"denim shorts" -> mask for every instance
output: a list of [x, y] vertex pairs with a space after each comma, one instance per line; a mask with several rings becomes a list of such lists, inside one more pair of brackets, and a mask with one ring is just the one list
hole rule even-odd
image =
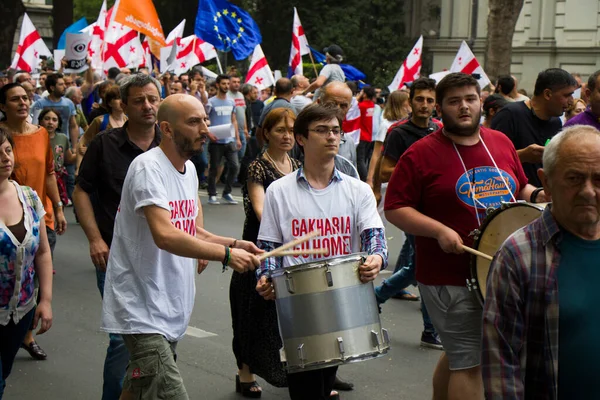
[[438, 333], [449, 361], [450, 370], [461, 370], [473, 368], [480, 365], [481, 353], [482, 325], [482, 308], [475, 300], [473, 295], [466, 287], [454, 286], [430, 286], [419, 283], [419, 290], [427, 309], [434, 327]]
[[159, 334], [123, 334], [123, 339], [130, 354], [130, 358], [122, 388], [132, 393], [136, 399], [146, 400], [157, 399], [184, 400], [189, 399], [177, 366], [175, 352], [176, 342], [171, 343], [167, 341], [165, 337]]

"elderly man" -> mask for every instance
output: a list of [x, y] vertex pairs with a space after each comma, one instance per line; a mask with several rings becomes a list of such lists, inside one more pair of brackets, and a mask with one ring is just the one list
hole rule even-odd
[[590, 126], [574, 126], [566, 129], [554, 137], [546, 147], [543, 158], [544, 168], [537, 171], [545, 190], [552, 198], [552, 204], [545, 209], [541, 217], [513, 234], [500, 249], [492, 263], [487, 283], [487, 296], [484, 309], [482, 367], [486, 399], [577, 399], [592, 398], [597, 391], [597, 357], [600, 350], [596, 343], [600, 325], [594, 316], [600, 302], [600, 293], [597, 286], [600, 237], [600, 131]]
[[310, 84], [308, 79], [303, 75], [295, 75], [291, 77], [293, 89], [293, 96], [290, 101], [296, 113], [299, 114], [304, 108], [312, 103], [312, 100], [303, 94], [304, 90], [309, 87]]
[[76, 121], [80, 130], [80, 136], [87, 130], [88, 124], [82, 109], [81, 105], [83, 98], [82, 89], [76, 86], [71, 86], [66, 90], [65, 97], [71, 100], [75, 106], [76, 112]]

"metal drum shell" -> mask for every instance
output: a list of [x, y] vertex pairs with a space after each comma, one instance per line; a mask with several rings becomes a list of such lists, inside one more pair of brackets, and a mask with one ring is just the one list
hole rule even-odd
[[[541, 216], [543, 211], [549, 203], [540, 203], [518, 202], [516, 203], [506, 203], [501, 206], [487, 215], [478, 232], [475, 238], [473, 248], [493, 257], [504, 242], [514, 233]], [[471, 278], [467, 281], [467, 286], [471, 292], [475, 295], [479, 303], [483, 306], [485, 300], [487, 279], [491, 263], [490, 261], [478, 256], [472, 255], [470, 265], [470, 272]]]
[[375, 358], [384, 355], [389, 350], [389, 337], [381, 325], [372, 281], [365, 284], [360, 281], [358, 268], [364, 260], [365, 254], [354, 254], [295, 266], [273, 272], [272, 277], [276, 294], [276, 301], [280, 332], [284, 346], [281, 353], [286, 369], [290, 373], [317, 369]]

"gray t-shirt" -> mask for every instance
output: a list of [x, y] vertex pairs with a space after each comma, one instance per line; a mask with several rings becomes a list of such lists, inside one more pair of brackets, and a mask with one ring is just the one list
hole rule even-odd
[[327, 78], [325, 82], [321, 88], [315, 92], [315, 98], [318, 98], [319, 93], [321, 89], [322, 89], [328, 84], [333, 81], [345, 82], [346, 77], [341, 67], [337, 64], [326, 64], [321, 70], [319, 76], [324, 76]]
[[278, 108], [287, 108], [291, 109], [295, 112], [294, 108], [288, 100], [281, 98], [277, 98], [270, 103], [266, 105], [265, 106], [261, 114], [259, 122], [259, 127], [263, 127], [262, 126], [266, 117], [271, 110]]
[[307, 106], [311, 104], [312, 104], [312, 100], [305, 96], [301, 95], [297, 95], [293, 97], [292, 98], [290, 102], [294, 109], [296, 114], [298, 114]]
[[[210, 106], [209, 118], [212, 126], [231, 124], [231, 114], [235, 111], [236, 107], [234, 101], [230, 99], [222, 100], [215, 96], [207, 100]], [[235, 137], [229, 137], [231, 138], [221, 139], [215, 143], [224, 144], [230, 143], [235, 141]]]
[[236, 118], [238, 125], [238, 129], [241, 136], [244, 132], [246, 116], [245, 117], [246, 109], [246, 104], [245, 99], [242, 93], [238, 91], [238, 92], [234, 93], [230, 91], [227, 94], [227, 98], [233, 100], [236, 107], [235, 111], [236, 113]]
[[76, 109], [74, 103], [69, 99], [63, 97], [57, 102], [52, 101], [48, 98], [43, 98], [42, 98], [34, 102], [30, 111], [33, 117], [32, 124], [39, 124], [38, 118], [41, 111], [45, 108], [51, 108], [59, 113], [62, 121], [62, 124], [60, 128], [57, 132], [64, 133], [69, 137], [69, 121], [71, 116], [76, 116]]

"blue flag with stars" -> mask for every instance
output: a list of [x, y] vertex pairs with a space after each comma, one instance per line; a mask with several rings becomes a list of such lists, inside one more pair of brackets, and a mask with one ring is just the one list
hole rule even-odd
[[195, 35], [198, 37], [211, 44], [217, 49], [221, 51], [232, 51], [235, 59], [240, 60], [247, 58], [253, 53], [255, 47], [262, 42], [262, 38], [258, 25], [247, 12], [225, 0], [199, 0], [199, 4], [195, 27]]

